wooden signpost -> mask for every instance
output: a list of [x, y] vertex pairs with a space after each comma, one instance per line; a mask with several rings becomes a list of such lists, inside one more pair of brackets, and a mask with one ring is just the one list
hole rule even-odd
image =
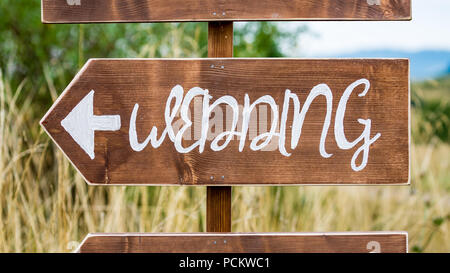
[[88, 62], [42, 121], [44, 127], [81, 173], [91, 184], [120, 185], [158, 185], [163, 184], [190, 185], [359, 184], [407, 184], [409, 180], [409, 103], [408, 60], [395, 59], [371, 60], [231, 59], [150, 59], [143, 60], [127, 59], [93, 59]]
[[386, 252], [391, 253], [405, 253], [407, 249], [407, 232], [377, 232], [355, 233], [349, 232], [345, 233], [231, 233], [220, 234], [216, 233], [173, 234], [143, 233], [115, 234], [89, 234], [77, 251], [83, 253], [106, 253], [110, 252], [115, 253], [213, 253], [343, 253], [347, 252], [376, 253]]
[[225, 0], [144, 0], [122, 1], [100, 0], [42, 0], [42, 22], [47, 23], [137, 22], [214, 21], [257, 21], [268, 20], [275, 21], [298, 20], [411, 20], [411, 5], [410, 0]]
[[404, 59], [340, 59], [336, 60], [280, 59], [233, 59], [233, 21], [270, 20], [409, 20], [411, 16], [411, 0], [322, 0], [262, 1], [176, 0], [154, 1], [142, 0], [126, 1], [92, 0], [42, 0], [42, 22], [47, 23], [143, 22], [209, 21], [208, 59], [93, 59], [88, 62], [41, 121], [48, 133], [89, 183], [99, 185], [207, 185], [207, 231], [215, 233], [191, 234], [90, 234], [79, 248], [79, 252], [220, 252], [224, 253], [309, 252], [407, 252], [407, 234], [403, 232], [339, 233], [267, 233], [259, 234], [231, 233], [231, 185], [318, 185], [377, 184], [392, 185], [409, 184], [409, 62]]

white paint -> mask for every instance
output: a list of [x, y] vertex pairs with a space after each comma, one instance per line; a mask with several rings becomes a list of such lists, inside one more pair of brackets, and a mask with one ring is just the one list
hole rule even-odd
[[[176, 150], [181, 153], [187, 153], [199, 146], [199, 152], [202, 154], [206, 140], [206, 134], [209, 127], [209, 101], [211, 97], [208, 90], [204, 90], [198, 87], [193, 87], [185, 96], [180, 110], [181, 118], [185, 123], [185, 124], [178, 132], [175, 138], [175, 142], [174, 142]], [[190, 146], [186, 148], [182, 146], [182, 141], [184, 133], [192, 126], [192, 122], [189, 116], [189, 106], [191, 102], [196, 96], [203, 96], [202, 111], [202, 126], [201, 135], [200, 139]], [[182, 99], [183, 97], [182, 92], [179, 98]]]
[[368, 5], [381, 5], [381, 0], [367, 0]]
[[[333, 155], [326, 152], [325, 144], [331, 122], [333, 99], [332, 92], [328, 85], [322, 83], [314, 87], [310, 92], [303, 106], [301, 106], [298, 96], [287, 89], [285, 95], [282, 114], [280, 119], [278, 106], [272, 96], [266, 95], [259, 98], [252, 103], [248, 94], [244, 94], [244, 106], [242, 110], [242, 123], [240, 129], [238, 128], [239, 108], [237, 100], [231, 96], [222, 96], [210, 105], [211, 97], [208, 90], [197, 87], [190, 89], [185, 96], [182, 86], [178, 85], [173, 88], [166, 102], [165, 115], [166, 126], [158, 140], [157, 133], [158, 129], [154, 126], [144, 142], [139, 143], [136, 126], [137, 113], [139, 108], [139, 104], [135, 105], [131, 115], [129, 133], [130, 146], [135, 152], [140, 152], [150, 143], [153, 148], [158, 148], [163, 142], [167, 134], [174, 145], [175, 149], [180, 153], [187, 153], [197, 148], [200, 154], [204, 151], [210, 126], [210, 115], [217, 106], [224, 104], [230, 106], [232, 115], [232, 123], [230, 128], [214, 137], [209, 147], [214, 151], [220, 151], [226, 148], [235, 135], [239, 137], [239, 153], [244, 150], [249, 127], [250, 118], [254, 109], [261, 104], [267, 104], [271, 108], [272, 118], [269, 132], [258, 135], [251, 141], [249, 148], [254, 151], [263, 150], [269, 146], [274, 137], [278, 137], [278, 149], [281, 154], [287, 157], [291, 155], [285, 148], [285, 138], [290, 101], [294, 103], [291, 144], [289, 148], [293, 150], [297, 148], [305, 119], [311, 105], [320, 95], [326, 99], [326, 114], [320, 139], [319, 152], [323, 158], [328, 158]], [[364, 91], [360, 93], [358, 97], [364, 97], [370, 89], [370, 82], [366, 79], [361, 79], [349, 85], [341, 97], [336, 113], [334, 131], [335, 140], [339, 148], [343, 150], [354, 149], [356, 145], [361, 144], [354, 153], [350, 164], [353, 171], [361, 171], [367, 166], [370, 146], [381, 136], [380, 132], [371, 138], [371, 119], [358, 118], [358, 122], [364, 126], [364, 130], [358, 138], [351, 142], [347, 140], [344, 128], [344, 118], [348, 101], [353, 90], [360, 85], [364, 85]], [[198, 140], [188, 147], [184, 147], [182, 141], [186, 131], [191, 129], [193, 123], [190, 118], [189, 107], [196, 97], [202, 97], [201, 133]], [[183, 124], [175, 135], [173, 127], [173, 120], [179, 111]], [[357, 165], [356, 161], [362, 152], [361, 164]], [[170, 106], [175, 99], [174, 107]], [[224, 140], [223, 145], [217, 144]], [[280, 129], [277, 133], [278, 124]]]
[[67, 131], [78, 145], [88, 154], [91, 159], [95, 159], [94, 146], [95, 131], [116, 131], [121, 129], [121, 120], [119, 115], [109, 115], [97, 116], [93, 114], [93, 106], [94, 90], [92, 90], [81, 100], [61, 122], [62, 127]]
[[[157, 133], [158, 129], [154, 126], [148, 136], [143, 143], [139, 143], [137, 138], [136, 125], [136, 121], [137, 113], [139, 108], [139, 104], [135, 104], [130, 120], [129, 137], [130, 146], [131, 146], [133, 150], [138, 152], [143, 150], [148, 144], [150, 142], [153, 148], [157, 148], [161, 145], [164, 140], [165, 136], [168, 134], [171, 141], [175, 141], [175, 137], [174, 130], [172, 126], [172, 122], [176, 115], [180, 107], [183, 94], [183, 90], [181, 86], [177, 85], [172, 90], [166, 102], [165, 115], [166, 128], [162, 133], [159, 141], [157, 138]], [[174, 98], [175, 102], [174, 108], [170, 112], [170, 106]]]
[[71, 6], [77, 5], [78, 6], [82, 5], [81, 4], [81, 0], [66, 0], [66, 3]]
[[[221, 104], [225, 104], [231, 107], [232, 112], [232, 116], [231, 129], [222, 133], [221, 133], [214, 138], [211, 144], [211, 149], [214, 151], [220, 151], [224, 149], [230, 142], [235, 134], [236, 135], [235, 131], [237, 127], [239, 115], [239, 107], [237, 101], [234, 97], [230, 96], [223, 96], [214, 102], [209, 109], [210, 111]], [[218, 143], [223, 139], [225, 139], [224, 143], [219, 146]]]
[[381, 244], [377, 241], [369, 241], [371, 242], [367, 243], [366, 248], [366, 249], [371, 252], [368, 253], [381, 253]]
[[294, 104], [294, 116], [292, 128], [291, 149], [295, 149], [297, 147], [301, 134], [305, 118], [311, 104], [315, 99], [317, 97], [321, 95], [325, 96], [327, 103], [326, 115], [322, 132], [319, 149], [322, 157], [327, 158], [331, 157], [333, 154], [328, 154], [325, 150], [325, 142], [330, 124], [332, 112], [332, 102], [333, 98], [331, 90], [326, 84], [319, 84], [312, 89], [306, 100], [305, 105], [301, 108], [297, 94], [292, 94], [290, 90], [286, 90], [283, 110], [280, 133], [280, 137], [279, 148], [281, 153], [286, 156], [289, 156], [284, 147], [285, 133], [287, 115], [289, 108], [289, 100], [292, 99]]
[[[150, 237], [176, 237], [181, 236], [192, 237], [190, 236], [215, 237], [219, 236], [222, 237], [229, 237], [252, 236], [268, 236], [266, 237], [275, 236], [317, 236], [321, 237], [330, 236], [375, 236], [392, 235], [396, 235], [405, 236], [406, 240], [408, 237], [408, 232], [402, 231], [371, 231], [367, 232], [278, 232], [280, 233], [274, 232], [260, 233], [256, 232], [250, 233], [219, 233], [221, 234], [204, 232], [192, 233], [141, 233], [137, 232], [119, 233], [89, 233], [85, 238], [96, 237], [110, 237], [114, 236], [121, 237], [131, 237], [135, 236]], [[83, 240], [82, 245], [85, 240]]]
[[[274, 131], [277, 129], [278, 117], [278, 107], [275, 101], [271, 96], [267, 95], [260, 98], [250, 105], [250, 100], [248, 94], [245, 94], [245, 102], [243, 110], [243, 119], [241, 131], [238, 135], [240, 135], [239, 151], [242, 152], [244, 147], [248, 131], [249, 124], [251, 113], [259, 103], [260, 104], [264, 103], [269, 105], [272, 111], [272, 117], [271, 128], [268, 133], [264, 133], [255, 137], [252, 141], [249, 148], [255, 151], [261, 150], [268, 145], [273, 137], [279, 135]], [[264, 142], [258, 146], [257, 143], [265, 138]]]
[[[352, 142], [348, 141], [345, 135], [344, 128], [344, 119], [347, 103], [351, 94], [355, 88], [361, 85], [365, 85], [364, 90], [357, 96], [364, 97], [369, 90], [370, 86], [370, 82], [366, 79], [361, 79], [351, 84], [348, 88], [347, 88], [342, 96], [340, 101], [336, 112], [335, 123], [335, 139], [337, 144], [340, 149], [346, 150], [354, 148], [356, 145], [362, 141], [365, 141], [357, 150], [354, 154], [351, 161], [351, 166], [354, 171], [361, 171], [367, 165], [370, 145], [374, 143], [382, 134], [378, 133], [372, 138], [370, 138], [371, 130], [371, 119], [358, 119], [359, 123], [365, 126], [363, 132], [357, 139]], [[356, 164], [356, 160], [361, 152], [363, 152], [363, 156], [361, 164], [358, 167]]]

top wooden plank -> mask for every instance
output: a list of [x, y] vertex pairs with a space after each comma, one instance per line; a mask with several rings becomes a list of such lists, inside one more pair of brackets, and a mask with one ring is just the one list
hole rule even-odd
[[372, 20], [376, 21], [399, 20], [411, 20], [411, 0], [225, 0], [124, 0], [120, 1], [102, 0], [42, 0], [42, 23], [102, 23], [125, 22], [174, 22], [197, 21], [280, 21], [313, 20]]

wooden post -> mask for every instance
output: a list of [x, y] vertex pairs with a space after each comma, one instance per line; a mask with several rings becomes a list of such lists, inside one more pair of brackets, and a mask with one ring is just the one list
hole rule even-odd
[[206, 211], [207, 219], [206, 228], [207, 232], [231, 232], [231, 194], [232, 190], [231, 186], [208, 186], [207, 189], [207, 213]]
[[[207, 232], [231, 232], [231, 193], [232, 191], [231, 186], [207, 186], [207, 195], [206, 228]], [[212, 58], [229, 57], [233, 57], [233, 22], [208, 22], [208, 57]]]
[[213, 58], [229, 57], [233, 57], [233, 22], [208, 22], [208, 57]]

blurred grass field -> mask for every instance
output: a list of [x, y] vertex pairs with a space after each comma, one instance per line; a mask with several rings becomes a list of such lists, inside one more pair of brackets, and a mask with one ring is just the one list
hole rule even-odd
[[[39, 1], [19, 0], [2, 0], [0, 10], [9, 9], [0, 19], [0, 252], [70, 252], [89, 232], [205, 232], [206, 188], [200, 187], [88, 187], [38, 124], [39, 120], [75, 74], [78, 68], [90, 57], [204, 57], [206, 53], [206, 24], [139, 24], [66, 26], [44, 25], [40, 24]], [[439, 79], [412, 84], [412, 105], [411, 186], [325, 187], [233, 187], [233, 232], [408, 231], [410, 252], [450, 252], [450, 76]], [[286, 34], [275, 24], [253, 23], [235, 27], [235, 57], [282, 56], [281, 43], [293, 47], [307, 29], [301, 28]]]
[[[88, 187], [38, 125], [39, 117], [29, 110], [32, 106], [34, 93], [29, 91], [32, 84], [25, 80], [15, 90], [11, 89], [8, 79], [0, 75], [0, 132], [1, 136], [0, 165], [0, 252], [62, 252], [71, 250], [90, 232], [192, 232], [205, 231], [205, 187]], [[448, 108], [449, 80], [445, 79], [413, 85], [413, 106], [412, 182], [412, 186], [329, 187], [233, 187], [233, 231], [239, 232], [382, 231], [409, 231], [410, 252], [450, 252], [450, 144], [439, 134], [441, 126], [448, 126]], [[54, 99], [58, 96], [51, 79], [47, 76], [48, 84], [39, 88], [48, 90]], [[433, 93], [429, 102], [420, 94]], [[427, 105], [432, 105], [432, 110], [426, 110]], [[436, 120], [443, 123], [436, 126]]]

